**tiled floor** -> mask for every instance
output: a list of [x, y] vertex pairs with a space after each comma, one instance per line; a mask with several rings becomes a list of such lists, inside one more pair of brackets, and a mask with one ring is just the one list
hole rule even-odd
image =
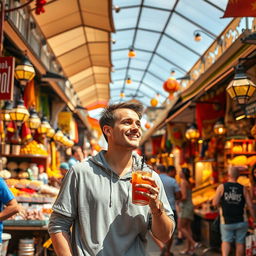
[[[159, 248], [155, 243], [149, 235], [148, 237], [148, 241], [147, 256], [160, 256], [161, 253]], [[218, 253], [210, 251], [204, 253], [204, 252], [206, 248], [204, 247], [197, 249], [195, 255], [200, 256], [220, 256], [221, 254], [222, 253]], [[172, 253], [173, 252], [175, 256], [179, 256], [180, 255], [179, 252], [180, 251], [184, 250], [184, 245], [185, 247], [184, 243], [183, 245], [176, 246], [174, 245], [172, 249]]]

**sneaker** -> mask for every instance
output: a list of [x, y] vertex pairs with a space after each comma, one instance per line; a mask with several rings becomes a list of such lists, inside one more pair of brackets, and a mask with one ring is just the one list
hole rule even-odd
[[196, 242], [194, 246], [195, 249], [199, 248], [203, 245], [201, 243], [197, 242]]

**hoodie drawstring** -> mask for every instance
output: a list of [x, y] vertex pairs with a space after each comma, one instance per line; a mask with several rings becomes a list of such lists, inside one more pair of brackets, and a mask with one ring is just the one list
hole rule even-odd
[[112, 185], [113, 171], [111, 170], [110, 184], [110, 199], [109, 206], [111, 209], [112, 205]]

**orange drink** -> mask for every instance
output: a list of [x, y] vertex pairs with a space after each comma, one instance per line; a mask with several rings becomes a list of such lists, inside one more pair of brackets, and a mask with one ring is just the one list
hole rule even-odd
[[152, 177], [152, 172], [148, 171], [143, 171], [137, 170], [139, 171], [133, 171], [132, 174], [132, 203], [140, 205], [146, 205], [149, 203], [149, 199], [146, 197], [138, 193], [135, 192], [137, 191], [148, 192], [148, 189], [144, 188], [136, 187], [136, 184], [151, 184], [151, 181], [145, 180], [141, 177], [144, 176]]

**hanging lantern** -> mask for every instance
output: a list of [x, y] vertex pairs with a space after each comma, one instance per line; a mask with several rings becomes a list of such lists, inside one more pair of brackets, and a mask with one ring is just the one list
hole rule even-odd
[[148, 122], [145, 123], [145, 128], [148, 129], [151, 127], [150, 123]]
[[41, 124], [38, 128], [37, 130], [39, 134], [46, 134], [51, 127], [46, 117], [44, 115], [41, 120]]
[[172, 97], [173, 93], [179, 90], [180, 86], [179, 82], [174, 78], [172, 77], [168, 78], [163, 84], [163, 89], [167, 92], [168, 92], [170, 97]]
[[38, 128], [40, 126], [41, 122], [41, 121], [37, 113], [33, 107], [30, 111], [30, 116], [28, 120], [28, 125], [30, 129], [34, 130]]
[[21, 63], [20, 64], [16, 66], [15, 71], [15, 78], [19, 81], [22, 86], [26, 86], [26, 84], [34, 78], [35, 74], [35, 70], [33, 66], [30, 62], [26, 56], [24, 56]]
[[150, 103], [152, 107], [156, 107], [158, 104], [158, 100], [156, 98], [152, 98], [150, 102]]
[[215, 134], [218, 135], [223, 135], [225, 134], [227, 130], [225, 126], [223, 121], [221, 120], [220, 120], [216, 122], [213, 128]]
[[27, 109], [24, 105], [24, 101], [21, 99], [17, 102], [17, 106], [11, 110], [9, 114], [10, 114], [11, 120], [15, 122], [18, 127], [21, 127], [22, 123], [23, 123], [28, 120], [29, 116], [29, 113]]
[[3, 107], [0, 111], [0, 120], [1, 120], [7, 123], [8, 122], [11, 120], [10, 113], [13, 107], [13, 105], [11, 101], [5, 101], [5, 103]]
[[136, 53], [132, 47], [129, 49], [128, 56], [130, 58], [132, 58], [136, 56]]
[[193, 141], [197, 140], [200, 136], [199, 132], [197, 128], [196, 124], [192, 124], [189, 128], [189, 129], [186, 130], [185, 136], [188, 140]]
[[129, 77], [127, 77], [126, 82], [126, 84], [131, 84], [132, 82], [131, 78]]
[[234, 78], [229, 84], [226, 90], [232, 99], [237, 101], [239, 105], [240, 104], [246, 104], [251, 97], [254, 93], [256, 89], [256, 86], [245, 73], [243, 66], [240, 63], [236, 68], [236, 72]]
[[125, 97], [125, 93], [122, 91], [121, 91], [119, 96], [121, 97], [119, 98], [124, 98]]

